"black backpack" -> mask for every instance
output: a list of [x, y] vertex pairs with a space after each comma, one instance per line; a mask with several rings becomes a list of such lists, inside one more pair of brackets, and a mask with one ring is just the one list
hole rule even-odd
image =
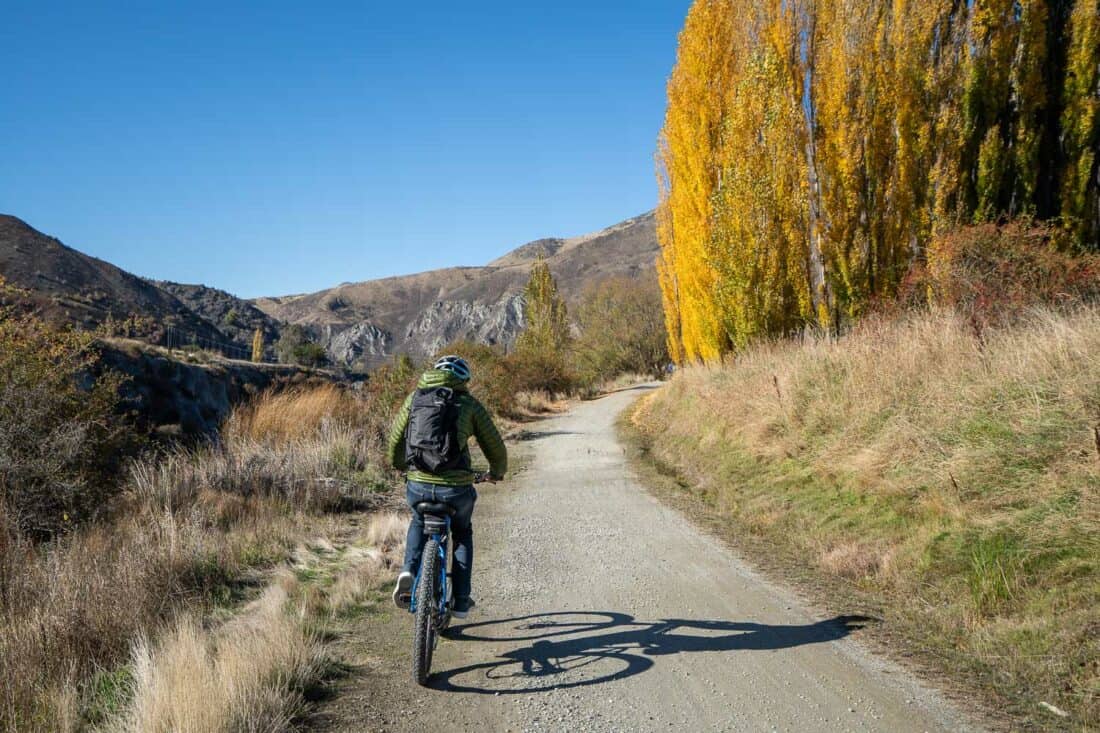
[[406, 454], [406, 463], [419, 470], [434, 474], [453, 469], [465, 468], [463, 452], [458, 444], [457, 427], [459, 409], [457, 393], [448, 387], [418, 389], [415, 393], [411, 402], [409, 419], [405, 434]]

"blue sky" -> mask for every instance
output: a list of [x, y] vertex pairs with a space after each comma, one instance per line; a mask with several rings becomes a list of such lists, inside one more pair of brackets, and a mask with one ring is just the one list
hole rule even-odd
[[312, 291], [344, 282], [489, 260], [533, 238], [581, 234], [651, 209], [656, 197], [653, 154], [664, 107], [664, 88], [689, 0], [573, 1], [548, 3], [485, 2], [355, 3], [253, 2], [7, 3], [0, 31], [0, 209], [75, 247], [144, 276], [213, 285], [246, 296]]

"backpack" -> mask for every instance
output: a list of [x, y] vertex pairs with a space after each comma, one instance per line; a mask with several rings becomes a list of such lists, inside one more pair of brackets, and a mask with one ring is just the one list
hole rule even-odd
[[464, 455], [458, 440], [457, 429], [459, 410], [457, 392], [445, 387], [418, 389], [411, 400], [409, 419], [405, 434], [406, 464], [428, 473], [437, 474], [443, 471], [464, 468]]

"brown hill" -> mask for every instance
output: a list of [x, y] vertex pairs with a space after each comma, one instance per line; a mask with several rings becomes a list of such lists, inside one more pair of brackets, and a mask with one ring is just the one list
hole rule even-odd
[[36, 230], [13, 216], [0, 215], [0, 276], [29, 294], [21, 299], [44, 317], [86, 329], [138, 315], [144, 325], [126, 334], [163, 345], [170, 336], [174, 345], [198, 344], [236, 358], [249, 358], [253, 329], [262, 328], [269, 350], [288, 322], [299, 325], [325, 346], [335, 363], [371, 366], [395, 353], [430, 354], [452, 341], [466, 339], [493, 344], [510, 344], [523, 326], [523, 290], [532, 262], [545, 256], [567, 300], [575, 301], [586, 285], [617, 274], [651, 278], [658, 248], [652, 211], [596, 233], [579, 237], [542, 239], [522, 246], [485, 266], [451, 268], [405, 276], [346, 284], [311, 294], [246, 301], [211, 287], [144, 280], [106, 262], [81, 253]]
[[269, 346], [279, 337], [282, 325], [247, 301], [222, 290], [199, 284], [184, 284], [167, 281], [152, 281], [156, 286], [177, 298], [191, 311], [215, 326], [231, 343], [250, 352], [254, 331], [259, 328], [263, 333], [265, 342]]
[[312, 294], [258, 299], [253, 303], [274, 319], [307, 326], [340, 363], [372, 363], [392, 353], [430, 354], [457, 338], [510, 345], [522, 326], [522, 291], [532, 263], [541, 255], [546, 258], [567, 300], [576, 300], [586, 285], [614, 275], [654, 277], [654, 261], [659, 249], [656, 237], [654, 213], [650, 212], [592, 234], [566, 239], [541, 239], [524, 245], [483, 267], [456, 267], [417, 274], [342, 285]]
[[0, 275], [10, 284], [29, 293], [20, 300], [42, 316], [55, 322], [72, 324], [82, 328], [94, 328], [109, 320], [122, 321], [134, 315], [144, 319], [139, 335], [153, 341], [161, 341], [170, 327], [180, 334], [187, 334], [188, 341], [222, 341], [226, 338], [210, 323], [193, 312], [177, 298], [147, 281], [102, 260], [83, 254], [40, 232], [14, 216], [0, 214]]

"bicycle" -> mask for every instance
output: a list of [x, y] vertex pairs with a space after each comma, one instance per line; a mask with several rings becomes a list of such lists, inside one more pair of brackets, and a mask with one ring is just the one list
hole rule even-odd
[[[453, 554], [450, 529], [454, 508], [441, 502], [423, 501], [416, 504], [413, 509], [423, 517], [424, 531], [427, 540], [422, 553], [420, 566], [411, 590], [411, 600], [408, 611], [414, 615], [413, 672], [418, 685], [425, 685], [429, 675], [433, 653], [440, 634], [449, 626], [453, 604], [453, 590], [450, 580], [452, 574]], [[475, 483], [492, 482], [491, 477], [485, 473], [475, 474]]]

